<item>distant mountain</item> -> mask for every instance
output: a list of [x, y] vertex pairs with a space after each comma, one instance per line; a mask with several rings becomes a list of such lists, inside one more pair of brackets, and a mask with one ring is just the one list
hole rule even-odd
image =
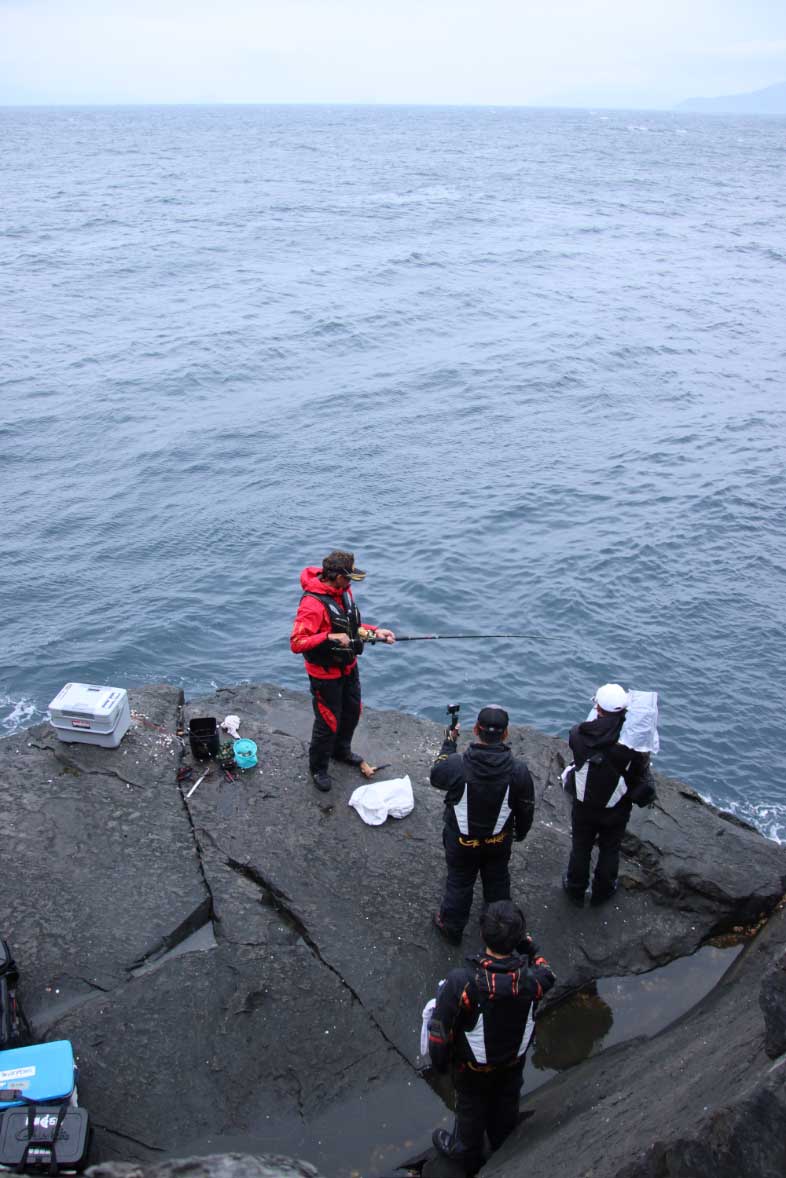
[[736, 95], [708, 98], [690, 98], [678, 104], [675, 110], [714, 113], [786, 114], [786, 81], [755, 91]]

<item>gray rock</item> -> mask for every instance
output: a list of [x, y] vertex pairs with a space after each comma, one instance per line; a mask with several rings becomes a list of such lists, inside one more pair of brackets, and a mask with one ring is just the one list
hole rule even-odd
[[763, 969], [786, 945], [786, 913], [778, 911], [708, 996], [689, 1013], [650, 1039], [639, 1039], [608, 1050], [569, 1070], [525, 1099], [528, 1117], [482, 1171], [489, 1178], [525, 1178], [544, 1169], [565, 1178], [689, 1178], [776, 1178], [786, 1172], [786, 1056], [774, 1064], [766, 1054], [758, 993]]
[[276, 1155], [253, 1156], [241, 1154], [227, 1154], [179, 1159], [145, 1167], [121, 1162], [112, 1162], [95, 1165], [87, 1170], [88, 1178], [319, 1178], [318, 1171], [308, 1163]]
[[[354, 745], [376, 762], [391, 762], [390, 776], [409, 772], [417, 804], [409, 818], [377, 828], [367, 828], [345, 803], [352, 789], [363, 780], [357, 772], [336, 764], [332, 769], [338, 785], [329, 796], [318, 795], [308, 779], [306, 745], [312, 717], [302, 696], [276, 688], [245, 686], [219, 693], [219, 706], [241, 715], [241, 730], [260, 743], [260, 772], [242, 780], [257, 788], [239, 791], [225, 785], [194, 795], [195, 822], [206, 833], [202, 852], [209, 878], [222, 860], [277, 891], [278, 902], [318, 940], [321, 953], [357, 991], [389, 1037], [408, 1058], [415, 1060], [416, 1039], [413, 1015], [431, 985], [423, 958], [431, 958], [433, 979], [463, 954], [436, 943], [429, 921], [441, 898], [445, 863], [441, 852], [442, 796], [428, 785], [428, 771], [441, 742], [441, 728], [399, 713], [366, 713]], [[624, 848], [623, 894], [607, 907], [578, 911], [566, 902], [559, 881], [569, 853], [569, 809], [559, 781], [568, 745], [525, 727], [513, 732], [513, 750], [527, 759], [535, 779], [538, 801], [536, 824], [526, 842], [514, 848], [512, 874], [514, 893], [524, 905], [531, 926], [567, 989], [598, 976], [646, 971], [694, 950], [709, 936], [752, 922], [772, 908], [786, 888], [786, 850], [724, 816], [680, 783], [659, 779], [659, 800], [651, 810], [635, 811]], [[190, 704], [187, 713], [198, 714], [217, 702], [205, 699]], [[467, 950], [474, 949], [478, 926], [469, 925]], [[292, 831], [297, 830], [301, 855], [291, 855]], [[372, 948], [373, 954], [357, 954], [357, 943]]]
[[765, 1026], [765, 1047], [769, 1056], [776, 1058], [786, 1052], [786, 951], [778, 959], [771, 963], [763, 977], [759, 997], [759, 1002], [764, 1016]]
[[116, 750], [59, 742], [49, 725], [37, 726], [0, 742], [0, 808], [5, 859], [3, 886], [8, 931], [24, 974], [24, 995], [29, 1015], [43, 1026], [60, 1011], [122, 986], [136, 966], [206, 920], [209, 902], [188, 817], [174, 780], [182, 749], [175, 735], [181, 691], [163, 686], [131, 694], [132, 710], [138, 718]]
[[[242, 685], [181, 707], [175, 688], [147, 688], [132, 694], [135, 723], [117, 750], [61, 744], [45, 724], [0, 742], [1, 845], [13, 850], [12, 869], [4, 869], [5, 930], [22, 972], [21, 998], [40, 1035], [71, 1038], [80, 1063], [80, 1096], [96, 1125], [96, 1159], [151, 1166], [171, 1157], [240, 1149], [254, 1158], [283, 1151], [324, 1163], [327, 1135], [340, 1152], [344, 1122], [348, 1154], [362, 1126], [370, 1149], [390, 1106], [435, 1125], [445, 1113], [419, 1077], [418, 1037], [421, 1007], [463, 952], [444, 945], [429, 925], [444, 883], [442, 796], [428, 786], [428, 771], [442, 739], [439, 726], [407, 715], [366, 711], [355, 744], [372, 761], [391, 762], [389, 776], [409, 772], [417, 804], [408, 819], [367, 828], [346, 802], [361, 778], [357, 771], [336, 764], [334, 791], [320, 795], [308, 778], [307, 742], [312, 720], [308, 696], [268, 686]], [[535, 825], [526, 842], [514, 849], [512, 880], [533, 932], [558, 973], [561, 991], [604, 976], [644, 972], [698, 948], [709, 936], [759, 922], [774, 908], [784, 891], [786, 850], [704, 803], [687, 786], [662, 778], [655, 807], [635, 813], [623, 849], [622, 889], [606, 907], [579, 911], [566, 902], [559, 882], [569, 851], [569, 810], [558, 779], [568, 751], [564, 742], [523, 727], [513, 733], [513, 749], [529, 761], [539, 797]], [[632, 1055], [626, 1083], [651, 1110], [646, 1140], [670, 1149], [704, 1114], [728, 1105], [735, 1076], [749, 1084], [751, 1101], [764, 1080], [738, 1056], [727, 1061], [732, 1040], [711, 1020], [701, 1026], [726, 1082], [709, 1094], [692, 1082], [694, 1068], [705, 1066], [692, 1038], [682, 1074], [673, 1069], [674, 1054]], [[258, 742], [260, 766], [229, 781], [215, 767], [189, 800], [175, 778], [184, 744], [175, 736], [190, 716], [239, 714], [242, 734]], [[551, 1121], [547, 1094], [524, 1134], [547, 1126], [560, 1150], [566, 1123], [589, 1109], [601, 1128], [607, 1123], [604, 1094], [616, 1072], [604, 1054], [559, 1078], [569, 1096]], [[553, 1173], [590, 1173], [595, 1155], [622, 1170], [646, 1138], [628, 1136], [608, 1151], [592, 1127], [580, 1126], [561, 1170], [541, 1161]], [[763, 1018], [756, 1002], [746, 1016], [749, 1048], [763, 1056]], [[763, 972], [769, 962], [761, 935], [749, 951]], [[429, 1144], [401, 1141], [400, 1159]], [[469, 925], [466, 951], [478, 947], [477, 924]]]

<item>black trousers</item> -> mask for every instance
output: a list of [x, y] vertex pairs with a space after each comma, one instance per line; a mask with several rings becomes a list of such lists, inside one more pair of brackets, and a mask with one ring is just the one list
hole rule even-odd
[[468, 1175], [474, 1174], [484, 1163], [484, 1135], [487, 1135], [492, 1151], [497, 1149], [516, 1127], [519, 1113], [519, 1100], [523, 1079], [524, 1057], [513, 1066], [488, 1072], [475, 1072], [468, 1068], [455, 1071], [454, 1078], [456, 1097], [456, 1108], [451, 1155], [462, 1162]]
[[572, 847], [567, 872], [567, 885], [577, 898], [583, 897], [589, 883], [591, 855], [596, 841], [598, 845], [598, 856], [593, 879], [593, 896], [601, 899], [610, 896], [615, 889], [619, 868], [619, 856], [621, 844], [631, 812], [631, 805], [627, 801], [610, 809], [599, 809], [574, 800], [572, 812]]
[[447, 869], [445, 892], [440, 911], [440, 915], [445, 926], [451, 933], [460, 934], [468, 922], [472, 904], [474, 887], [479, 872], [481, 876], [484, 901], [488, 904], [499, 900], [510, 899], [509, 863], [512, 847], [512, 835], [510, 830], [504, 832], [504, 838], [498, 843], [482, 843], [477, 847], [462, 845], [460, 834], [446, 826], [443, 831], [443, 843], [445, 850]]
[[309, 676], [314, 718], [309, 754], [309, 767], [312, 772], [327, 770], [330, 756], [345, 756], [350, 751], [352, 738], [360, 717], [362, 707], [360, 682], [358, 669], [356, 665], [349, 674], [335, 679], [321, 679]]

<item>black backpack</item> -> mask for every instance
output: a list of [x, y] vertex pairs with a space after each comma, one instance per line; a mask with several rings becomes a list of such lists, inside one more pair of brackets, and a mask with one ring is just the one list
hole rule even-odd
[[29, 1037], [28, 1025], [17, 999], [17, 988], [19, 973], [7, 942], [0, 938], [0, 1051], [24, 1045]]

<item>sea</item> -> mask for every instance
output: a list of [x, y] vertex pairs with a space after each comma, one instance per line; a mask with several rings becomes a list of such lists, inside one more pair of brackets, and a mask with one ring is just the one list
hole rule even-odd
[[193, 695], [248, 680], [306, 689], [302, 662], [287, 645], [303, 569], [336, 547], [352, 549], [368, 577], [356, 592], [364, 617], [404, 635], [523, 634], [527, 637], [406, 642], [367, 650], [361, 659], [365, 704], [444, 720], [446, 704], [461, 702], [465, 729], [482, 703], [504, 704], [513, 721], [565, 736], [605, 680], [659, 693], [661, 750], [654, 765], [782, 842], [786, 836], [783, 667], [786, 660], [786, 335], [786, 119], [637, 111], [355, 106], [156, 106], [0, 108], [0, 467], [2, 471], [0, 733], [43, 721], [49, 702], [68, 680], [133, 687], [166, 680]]

